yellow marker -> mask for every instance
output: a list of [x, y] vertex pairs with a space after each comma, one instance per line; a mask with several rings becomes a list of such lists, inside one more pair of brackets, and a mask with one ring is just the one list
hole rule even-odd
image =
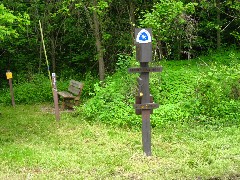
[[144, 96], [143, 95], [142, 91], [141, 93], [140, 91], [140, 97]]
[[6, 73], [7, 79], [12, 79], [12, 72], [8, 72]]

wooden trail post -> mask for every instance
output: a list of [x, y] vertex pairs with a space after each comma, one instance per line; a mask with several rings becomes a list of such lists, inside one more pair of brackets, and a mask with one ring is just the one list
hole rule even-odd
[[138, 115], [142, 114], [142, 139], [143, 149], [144, 153], [148, 156], [151, 156], [151, 131], [150, 114], [152, 113], [152, 109], [160, 107], [158, 106], [160, 105], [153, 103], [152, 96], [150, 95], [149, 84], [149, 73], [152, 72], [160, 72], [162, 71], [162, 67], [149, 67], [148, 63], [152, 60], [152, 29], [148, 28], [136, 28], [135, 31], [136, 56], [136, 58], [140, 63], [140, 68], [129, 68], [128, 71], [130, 73], [140, 73], [140, 77], [136, 80], [138, 80], [138, 94], [136, 97], [136, 104], [134, 104], [134, 108], [136, 109], [136, 114]]
[[59, 121], [60, 119], [60, 115], [58, 101], [57, 87], [56, 82], [56, 74], [54, 73], [52, 73], [52, 88], [54, 100], [55, 114], [56, 120]]
[[11, 70], [7, 70], [6, 75], [6, 76], [9, 81], [10, 93], [12, 102], [12, 106], [15, 106], [14, 93], [13, 92], [12, 77], [12, 72], [9, 71]]

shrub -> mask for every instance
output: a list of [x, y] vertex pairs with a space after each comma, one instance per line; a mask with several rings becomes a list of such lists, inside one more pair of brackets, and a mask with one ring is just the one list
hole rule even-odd
[[[34, 75], [31, 81], [18, 84], [13, 83], [14, 95], [15, 103], [17, 104], [22, 103], [26, 104], [33, 103], [48, 101], [49, 101], [52, 96], [51, 95], [51, 88], [50, 83], [48, 79], [42, 75]], [[11, 102], [11, 98], [9, 94], [9, 90], [8, 89], [4, 89], [2, 93], [3, 93], [0, 97], [0, 103], [8, 104]]]
[[[31, 77], [31, 80], [27, 81], [16, 81], [19, 83], [15, 83], [14, 78], [13, 81], [14, 97], [16, 105], [17, 104], [31, 104], [36, 103], [49, 102], [53, 100], [52, 91], [50, 81], [48, 78], [41, 74], [36, 74]], [[8, 88], [4, 88], [6, 89], [1, 90], [0, 101], [1, 104], [9, 104], [11, 103], [11, 99], [10, 95], [9, 90]], [[59, 83], [58, 84], [58, 88], [61, 89], [66, 89], [66, 83], [62, 82], [61, 82]]]
[[132, 105], [134, 101], [132, 94], [135, 92], [135, 79], [133, 78], [126, 72], [119, 71], [119, 72], [110, 77], [107, 78], [105, 84], [95, 83], [94, 88], [94, 97], [89, 100], [84, 104], [80, 107], [77, 108], [78, 112], [82, 112], [84, 116], [88, 118], [88, 119], [97, 120], [101, 121], [107, 124], [113, 124], [121, 126], [130, 125], [135, 125], [139, 123], [133, 115], [133, 110]]
[[214, 117], [214, 119], [224, 119], [229, 120], [238, 119], [240, 116], [240, 109], [239, 111], [240, 104], [239, 100], [240, 98], [239, 94], [240, 90], [240, 64], [235, 64], [230, 66], [213, 64], [208, 72], [202, 73], [200, 74], [199, 79], [196, 85], [196, 94], [195, 98], [197, 99], [197, 103], [194, 107], [196, 114], [207, 115], [205, 116]]
[[[221, 58], [225, 58], [225, 62], [221, 59], [215, 59], [216, 57], [220, 58], [220, 55], [212, 55], [205, 59], [200, 58], [195, 60], [187, 61], [177, 61], [163, 62], [164, 71], [161, 73], [151, 73], [150, 84], [150, 91], [154, 98], [155, 102], [160, 104], [160, 108], [156, 109], [151, 116], [152, 126], [160, 126], [169, 123], [180, 122], [182, 121], [212, 123], [232, 122], [240, 119], [239, 105], [239, 71], [238, 56], [230, 52], [227, 57], [222, 54]], [[137, 90], [137, 83], [136, 79], [137, 75], [127, 73], [126, 64], [120, 62], [119, 65], [123, 67], [119, 69], [113, 76], [107, 78], [102, 87], [99, 83], [95, 83], [94, 87], [93, 98], [89, 99], [85, 104], [77, 108], [77, 111], [90, 120], [94, 121], [98, 120], [108, 124], [133, 126], [140, 127], [141, 123], [141, 117], [136, 115], [133, 108], [134, 100]]]

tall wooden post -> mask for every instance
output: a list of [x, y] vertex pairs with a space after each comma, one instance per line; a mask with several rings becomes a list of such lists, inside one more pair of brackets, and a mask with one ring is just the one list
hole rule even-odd
[[149, 87], [149, 73], [152, 72], [160, 72], [162, 71], [162, 67], [149, 67], [148, 63], [152, 60], [152, 30], [149, 28], [144, 29], [136, 28], [135, 31], [136, 57], [139, 62], [140, 60], [140, 68], [130, 68], [128, 71], [131, 73], [140, 73], [140, 78], [139, 76], [138, 81], [139, 87], [138, 96], [136, 96], [136, 105], [135, 103], [134, 107], [136, 110], [136, 114], [140, 115], [141, 113], [142, 117], [142, 141], [143, 149], [144, 153], [148, 156], [151, 156], [151, 131], [150, 114], [152, 113], [152, 109], [160, 107], [159, 106], [159, 105], [152, 102]]
[[9, 71], [11, 70], [7, 70], [6, 75], [6, 76], [9, 81], [10, 93], [12, 102], [12, 106], [15, 106], [14, 93], [13, 92], [12, 77], [12, 72]]
[[58, 122], [60, 119], [59, 107], [58, 102], [57, 86], [56, 83], [56, 74], [54, 73], [52, 73], [52, 88], [54, 100], [55, 113], [55, 117]]
[[[142, 112], [142, 138], [143, 150], [146, 154], [148, 156], [152, 155], [151, 154], [151, 133], [150, 116], [150, 109], [143, 109]], [[141, 104], [146, 104], [150, 103], [150, 98], [149, 81], [149, 72], [141, 72], [140, 77], [142, 80], [142, 93], [143, 95], [141, 99]], [[148, 63], [146, 62], [140, 62], [140, 66], [143, 67], [148, 67]]]

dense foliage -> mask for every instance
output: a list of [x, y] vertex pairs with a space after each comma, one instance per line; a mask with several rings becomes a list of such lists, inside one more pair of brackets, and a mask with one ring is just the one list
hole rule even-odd
[[224, 1], [216, 0], [205, 1], [175, 0], [160, 0], [142, 1], [136, 0], [130, 1], [122, 0], [118, 1], [114, 0], [93, 0], [89, 1], [81, 0], [63, 0], [53, 1], [31, 0], [26, 1], [2, 0], [0, 6], [0, 35], [1, 39], [0, 48], [0, 80], [5, 79], [5, 73], [7, 69], [11, 69], [15, 74], [21, 74], [22, 78], [27, 79], [29, 75], [40, 73], [46, 74], [46, 68], [39, 27], [39, 20], [41, 21], [48, 55], [50, 62], [51, 70], [55, 72], [62, 77], [68, 77], [69, 74], [78, 74], [82, 77], [85, 73], [90, 72], [95, 76], [100, 75], [100, 79], [103, 80], [105, 75], [116, 71], [117, 55], [123, 53], [131, 55], [132, 53], [134, 27], [152, 27], [154, 34], [154, 58], [157, 60], [164, 58], [171, 59], [188, 59], [196, 57], [206, 52], [210, 49], [221, 48], [228, 46], [238, 46], [240, 41], [239, 35], [240, 9], [239, 0]]
[[[240, 54], [234, 51], [223, 52], [200, 58], [190, 61], [177, 61], [163, 62], [164, 71], [161, 73], [153, 73], [151, 76], [151, 92], [154, 98], [154, 101], [160, 104], [160, 108], [156, 109], [152, 115], [152, 126], [160, 126], [163, 124], [182, 121], [188, 121], [192, 123], [200, 123], [219, 124], [223, 123], [232, 124], [238, 124], [240, 119], [240, 82]], [[94, 97], [78, 108], [79, 113], [91, 120], [98, 120], [108, 124], [114, 124], [122, 126], [137, 126], [141, 124], [141, 118], [136, 116], [133, 108], [134, 100], [137, 90], [136, 76], [131, 74], [126, 73], [126, 67], [107, 79], [104, 87], [100, 87], [98, 82], [94, 87]], [[133, 62], [130, 57], [127, 61]]]
[[24, 26], [27, 25], [29, 25], [29, 20], [28, 22], [29, 17], [28, 14], [24, 13], [23, 15], [19, 15], [15, 16], [10, 10], [6, 9], [3, 4], [0, 4], [0, 41], [6, 40], [4, 39], [6, 38], [17, 37], [19, 34], [14, 26], [15, 25], [19, 26], [18, 29], [22, 29], [25, 30]]
[[[164, 122], [193, 120], [197, 122], [206, 122], [211, 123], [227, 121], [233, 123], [240, 119], [239, 105], [240, 87], [239, 47], [240, 43], [239, 27], [240, 17], [240, 4], [238, 0], [225, 1], [215, 0], [192, 1], [188, 0], [160, 0], [142, 1], [136, 0], [130, 1], [122, 0], [118, 1], [112, 0], [62, 0], [54, 1], [32, 0], [24, 1], [2, 0], [0, 6], [0, 89], [0, 104], [8, 104], [10, 100], [5, 73], [9, 68], [13, 73], [14, 90], [16, 103], [27, 103], [48, 102], [52, 100], [51, 88], [47, 77], [47, 70], [39, 25], [39, 20], [43, 28], [43, 33], [50, 65], [50, 70], [57, 73], [58, 89], [62, 90], [66, 89], [70, 78], [85, 82], [84, 90], [82, 96], [82, 106], [77, 108], [78, 112], [89, 119], [96, 119], [109, 124], [116, 124], [121, 126], [130, 125], [141, 125], [139, 119], [135, 114], [132, 106], [137, 89], [136, 82], [137, 75], [131, 75], [127, 73], [127, 68], [136, 64], [133, 33], [135, 27], [151, 27], [153, 31], [153, 65], [164, 65], [164, 73], [156, 73], [151, 75], [151, 92], [156, 102], [160, 103], [161, 107], [153, 112], [152, 125], [157, 126]], [[204, 57], [207, 53], [211, 56]]]

